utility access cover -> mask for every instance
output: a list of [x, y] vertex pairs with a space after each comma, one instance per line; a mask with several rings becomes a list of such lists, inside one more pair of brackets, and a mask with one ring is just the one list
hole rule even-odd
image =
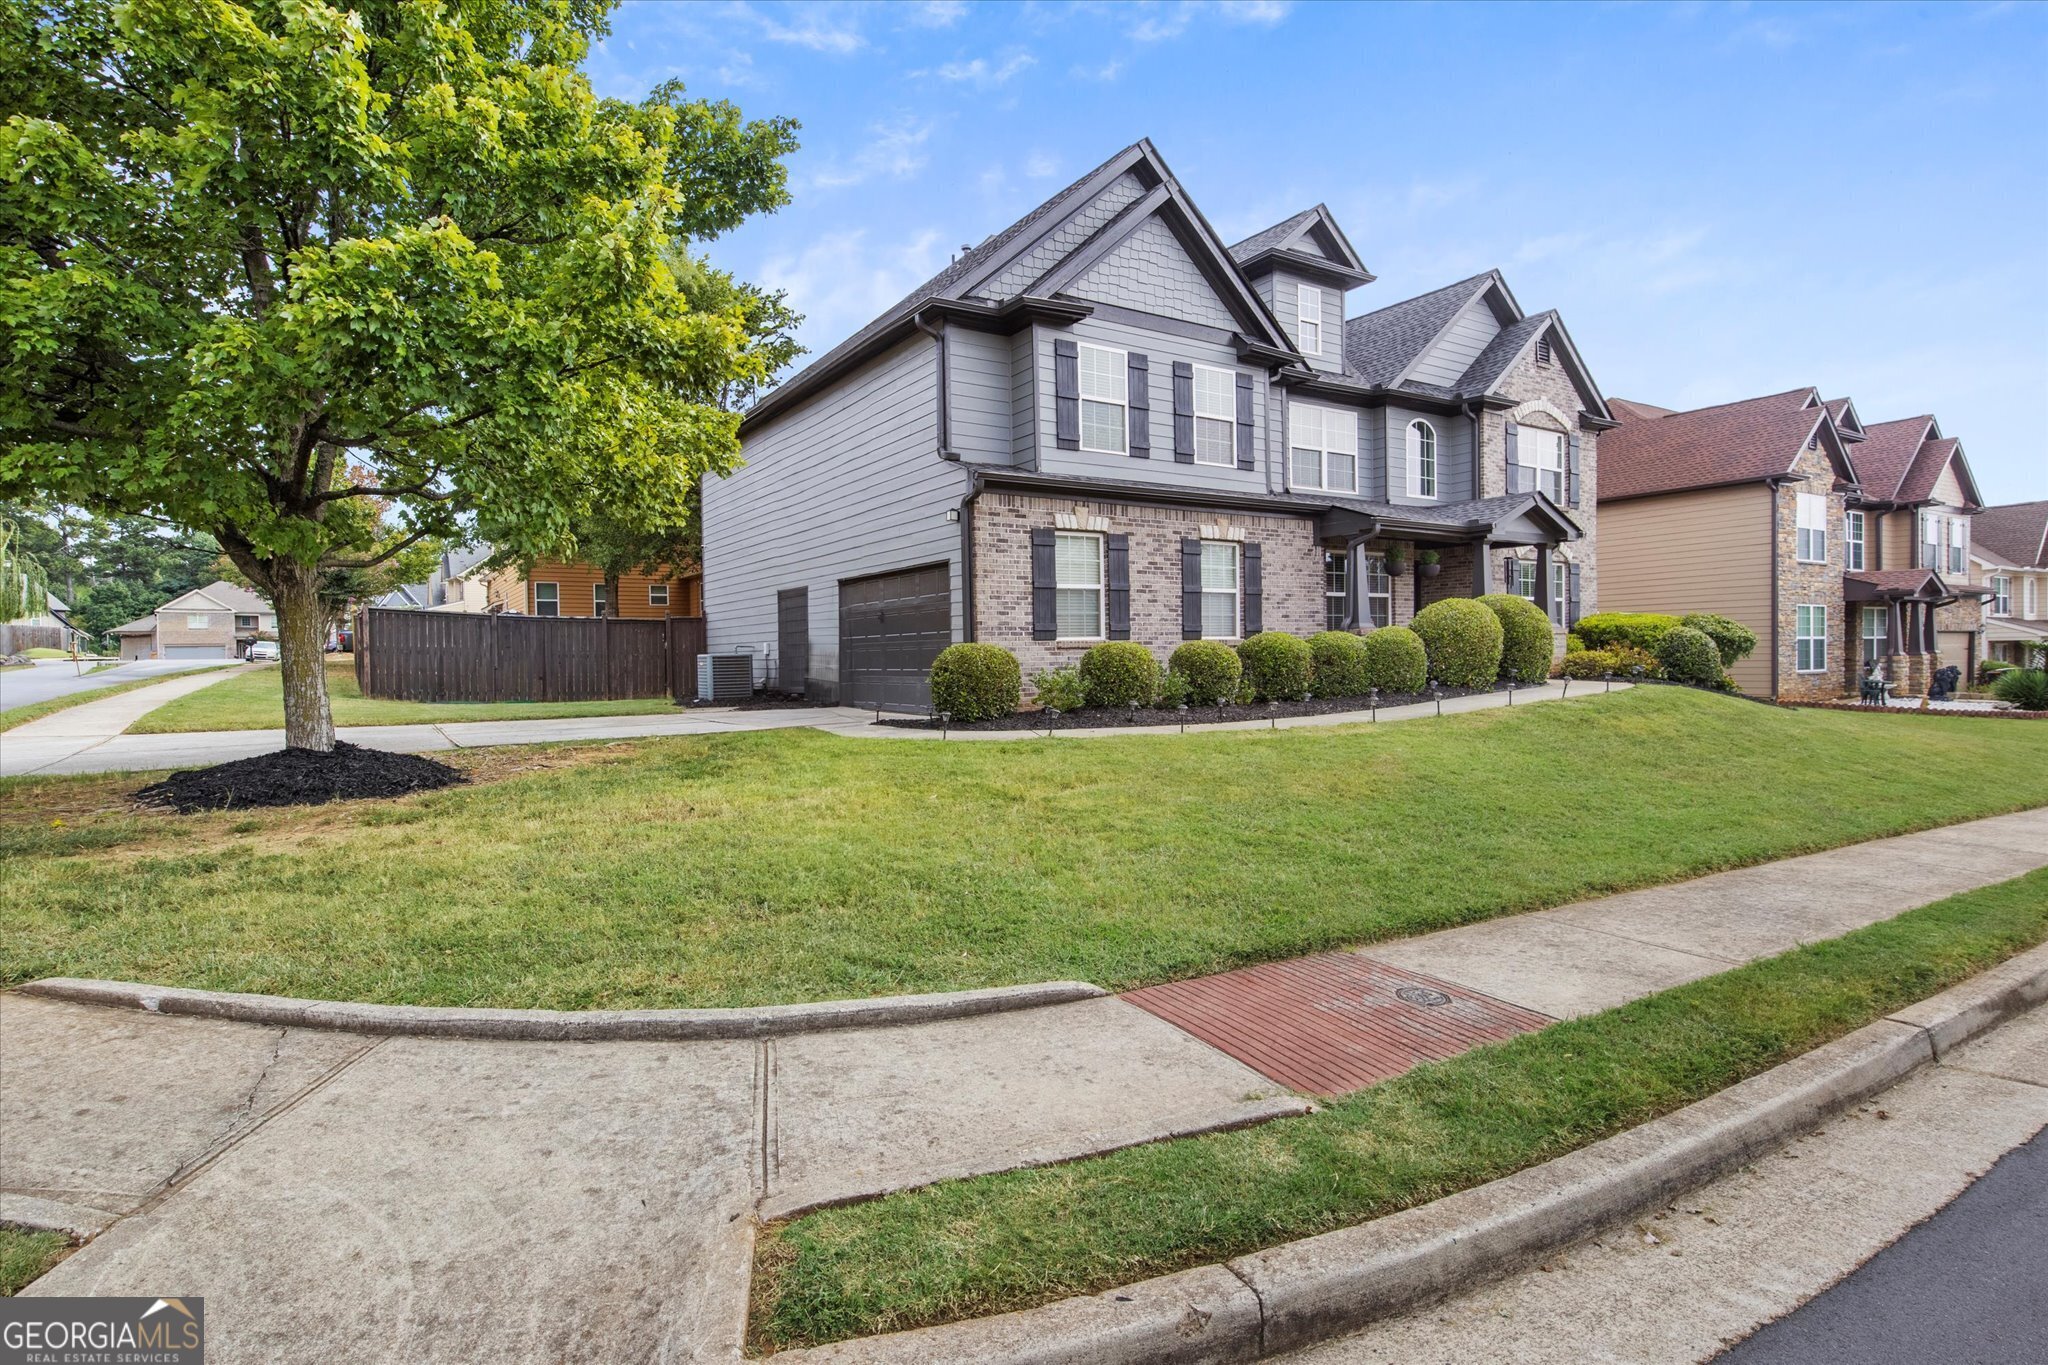
[[1449, 1058], [1481, 1044], [1503, 1040], [1554, 1022], [1547, 1016], [1353, 953], [1330, 953], [1136, 990], [1122, 997], [1296, 1091], [1329, 1096], [1341, 1095], [1399, 1075], [1420, 1062]]

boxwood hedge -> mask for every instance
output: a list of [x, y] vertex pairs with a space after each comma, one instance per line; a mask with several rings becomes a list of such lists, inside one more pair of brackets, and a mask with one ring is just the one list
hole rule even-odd
[[1505, 638], [1499, 617], [1481, 602], [1467, 598], [1444, 599], [1426, 607], [1413, 618], [1411, 627], [1425, 647], [1430, 675], [1448, 687], [1490, 687], [1498, 677]]
[[1365, 640], [1356, 634], [1340, 630], [1322, 632], [1310, 637], [1309, 644], [1313, 665], [1312, 690], [1317, 697], [1355, 697], [1365, 695], [1372, 685]]
[[1713, 640], [1704, 633], [1689, 627], [1679, 626], [1663, 634], [1655, 652], [1667, 679], [1702, 686], [1716, 686], [1722, 675], [1720, 657]]
[[1243, 666], [1236, 652], [1218, 640], [1192, 640], [1179, 645], [1170, 657], [1169, 669], [1186, 680], [1188, 705], [1213, 706], [1230, 701], [1239, 693]]
[[930, 671], [933, 710], [950, 714], [955, 721], [991, 720], [1018, 710], [1021, 698], [1021, 669], [1015, 656], [1001, 647], [983, 643], [962, 643], [949, 646], [938, 655]]
[[1494, 612], [1503, 628], [1503, 648], [1499, 674], [1504, 679], [1511, 668], [1518, 682], [1528, 685], [1548, 677], [1552, 660], [1554, 639], [1550, 621], [1546, 613], [1527, 598], [1512, 594], [1489, 594], [1476, 600]]
[[1249, 637], [1238, 646], [1238, 654], [1255, 700], [1298, 701], [1309, 694], [1313, 676], [1313, 657], [1309, 644], [1298, 637], [1279, 631], [1265, 631]]
[[1585, 616], [1575, 625], [1575, 631], [1589, 649], [1607, 648], [1617, 644], [1628, 644], [1654, 653], [1657, 643], [1664, 634], [1680, 625], [1678, 616], [1658, 613], [1631, 613], [1609, 612]]
[[1405, 627], [1391, 626], [1375, 629], [1364, 637], [1369, 685], [1384, 693], [1419, 693], [1427, 683], [1428, 665], [1426, 650], [1422, 640], [1414, 631]]
[[1145, 646], [1134, 641], [1107, 641], [1090, 647], [1081, 657], [1079, 671], [1088, 705], [1094, 707], [1149, 705], [1157, 698], [1160, 672], [1157, 662]]

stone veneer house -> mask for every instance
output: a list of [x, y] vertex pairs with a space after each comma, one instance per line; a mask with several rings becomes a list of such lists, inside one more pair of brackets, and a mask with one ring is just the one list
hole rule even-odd
[[1984, 602], [1984, 656], [2022, 665], [2048, 654], [2048, 500], [1983, 508], [1975, 517], [1969, 547], [1972, 582], [1990, 593]]
[[181, 594], [159, 606], [153, 613], [116, 628], [112, 634], [118, 637], [121, 659], [236, 659], [245, 657], [250, 644], [264, 634], [276, 635], [277, 617], [269, 602], [250, 589], [219, 580]]
[[1556, 313], [1526, 314], [1496, 271], [1364, 314], [1347, 317], [1346, 295], [1374, 280], [1326, 208], [1309, 208], [1231, 247], [1223, 244], [1149, 141], [1136, 143], [953, 261], [940, 274], [761, 400], [741, 425], [745, 467], [704, 487], [704, 599], [711, 650], [753, 652], [764, 682], [858, 705], [927, 705], [930, 662], [950, 642], [978, 639], [1015, 651], [1028, 677], [1105, 639], [1140, 641], [1163, 661], [1182, 640], [1400, 624], [1428, 601], [1510, 588], [1546, 607], [1561, 637], [1599, 592], [1594, 554], [1598, 435], [1614, 422]]
[[1743, 691], [1784, 700], [1821, 700], [1856, 694], [1865, 669], [1880, 666], [1897, 695], [1923, 695], [1935, 669], [1950, 662], [1972, 672], [1979, 609], [1965, 572], [1970, 518], [1980, 505], [1960, 445], [1926, 416], [1864, 428], [1850, 399], [1823, 401], [1812, 387], [1684, 412], [1619, 398], [1610, 405], [1621, 425], [1602, 442], [1603, 601], [1607, 611], [1720, 612], [1757, 632], [1760, 648], [1731, 671]]

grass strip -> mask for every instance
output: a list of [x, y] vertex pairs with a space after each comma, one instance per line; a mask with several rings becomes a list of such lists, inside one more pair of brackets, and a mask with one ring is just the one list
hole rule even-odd
[[[328, 660], [326, 666], [330, 703], [335, 725], [387, 725], [574, 718], [671, 713], [678, 709], [671, 697], [574, 702], [426, 703], [363, 697], [350, 662]], [[281, 669], [268, 666], [171, 702], [139, 719], [127, 733], [148, 734], [283, 728]]]
[[49, 1231], [35, 1231], [9, 1226], [0, 1226], [0, 1297], [12, 1296], [50, 1269], [70, 1251], [71, 1243], [63, 1234]]
[[1894, 919], [1416, 1070], [1303, 1117], [1247, 1130], [1156, 1144], [1065, 1165], [959, 1181], [810, 1215], [767, 1233], [757, 1247], [753, 1331], [757, 1347], [787, 1348], [1009, 1311], [1221, 1260], [1416, 1206], [1528, 1167], [1687, 1105], [1948, 987], [2048, 937], [2048, 869], [1905, 913]]
[[[67, 694], [0, 713], [0, 733], [33, 720], [86, 703], [183, 677], [190, 676], [190, 672], [153, 675]], [[192, 670], [199, 673], [210, 670]]]

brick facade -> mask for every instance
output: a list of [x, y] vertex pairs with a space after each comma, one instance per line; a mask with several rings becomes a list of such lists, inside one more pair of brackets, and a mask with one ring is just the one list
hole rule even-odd
[[[1518, 401], [1518, 408], [1508, 413], [1485, 413], [1478, 424], [1479, 498], [1505, 495], [1508, 487], [1505, 427], [1509, 420], [1578, 436], [1580, 447], [1579, 505], [1562, 509], [1584, 532], [1581, 539], [1552, 548], [1553, 560], [1580, 568], [1580, 599], [1574, 606], [1575, 617], [1598, 612], [1597, 505], [1599, 484], [1598, 433], [1580, 428], [1578, 421], [1584, 401], [1561, 360], [1562, 347], [1553, 347], [1551, 361], [1540, 362], [1532, 345], [1495, 386], [1499, 392]], [[1534, 559], [1535, 549], [1524, 546], [1511, 552], [1519, 559]], [[1562, 653], [1566, 628], [1555, 628], [1557, 652]], [[1471, 595], [1469, 561], [1463, 587], [1455, 595]], [[1496, 591], [1505, 590], [1505, 585], [1495, 582]]]
[[[1861, 649], [1855, 627], [1845, 608], [1843, 585], [1845, 548], [1841, 542], [1845, 502], [1843, 493], [1833, 491], [1834, 473], [1824, 449], [1803, 450], [1793, 468], [1806, 481], [1775, 488], [1778, 580], [1777, 611], [1777, 695], [1779, 700], [1833, 700], [1847, 692], [1845, 662]], [[1801, 491], [1826, 493], [1827, 558], [1825, 563], [1799, 563], [1797, 556], [1797, 496]], [[1802, 605], [1824, 607], [1828, 634], [1826, 667], [1818, 672], [1800, 673], [1797, 668], [1797, 608]]]
[[1041, 670], [1076, 663], [1091, 642], [1032, 639], [1031, 531], [1041, 528], [1089, 530], [1129, 535], [1131, 639], [1145, 645], [1163, 665], [1182, 641], [1181, 542], [1184, 538], [1241, 540], [1261, 546], [1263, 628], [1307, 636], [1324, 626], [1323, 553], [1311, 518], [1111, 502], [990, 491], [976, 501], [973, 516], [975, 639], [1011, 650], [1018, 657], [1027, 684]]

